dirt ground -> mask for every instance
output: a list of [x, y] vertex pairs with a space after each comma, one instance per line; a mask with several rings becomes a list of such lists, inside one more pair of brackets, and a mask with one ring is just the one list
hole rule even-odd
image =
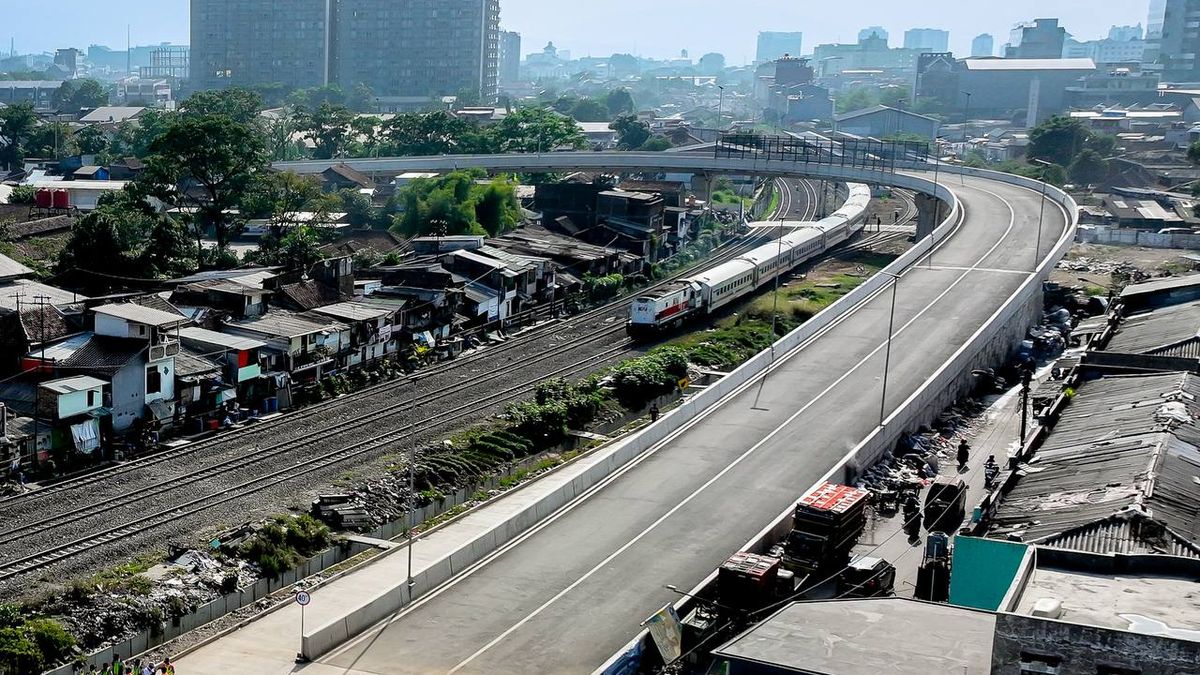
[[1200, 263], [1182, 256], [1187, 255], [1196, 255], [1196, 252], [1180, 249], [1158, 249], [1139, 247], [1126, 247], [1076, 243], [1052, 274], [1050, 280], [1065, 286], [1094, 286], [1108, 291], [1121, 282], [1114, 282], [1113, 272], [1129, 267], [1137, 268], [1152, 277], [1187, 274], [1200, 270]]

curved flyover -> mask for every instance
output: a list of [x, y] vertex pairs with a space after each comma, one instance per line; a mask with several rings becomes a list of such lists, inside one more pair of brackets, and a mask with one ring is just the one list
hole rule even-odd
[[[962, 369], [997, 358], [1014, 344], [1040, 308], [1040, 280], [1069, 246], [1075, 223], [1071, 198], [1053, 189], [1044, 202], [1040, 184], [1017, 177], [970, 170], [958, 175], [944, 170], [936, 187], [929, 172], [914, 169], [886, 172], [778, 162], [655, 154], [568, 153], [537, 156], [449, 157], [347, 162], [357, 170], [395, 172], [473, 167], [512, 171], [560, 171], [574, 169], [678, 170], [824, 178], [887, 184], [937, 194], [950, 205], [950, 215], [933, 235], [875, 278], [781, 341], [774, 353], [759, 356], [644, 432], [650, 439], [626, 465], [490, 555], [381, 624], [318, 658], [322, 672], [370, 673], [413, 672], [513, 673], [593, 671], [638, 634], [640, 621], [676, 597], [664, 584], [690, 589], [707, 577], [726, 557], [778, 523], [804, 491], [816, 481], [867, 462], [909, 425], [928, 419], [963, 389]], [[319, 172], [322, 163], [292, 163], [278, 167]], [[886, 397], [882, 397], [890, 322], [892, 326]]]

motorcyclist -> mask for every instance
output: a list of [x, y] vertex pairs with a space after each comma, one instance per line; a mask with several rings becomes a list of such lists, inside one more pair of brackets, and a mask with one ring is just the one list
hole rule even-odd
[[993, 456], [989, 455], [984, 465], [985, 486], [989, 489], [993, 486], [995, 480], [999, 473], [1000, 469]]

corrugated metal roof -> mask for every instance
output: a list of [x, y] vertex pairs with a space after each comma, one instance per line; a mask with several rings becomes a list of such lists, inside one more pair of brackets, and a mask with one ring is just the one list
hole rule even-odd
[[220, 372], [220, 366], [196, 352], [183, 348], [175, 355], [175, 372], [178, 377], [191, 377]]
[[1170, 277], [1128, 285], [1122, 291], [1119, 297], [1124, 298], [1163, 291], [1200, 285], [1200, 274]]
[[173, 326], [189, 321], [185, 316], [133, 303], [105, 304], [92, 309], [93, 313], [110, 316], [132, 322], [160, 327]]
[[88, 297], [28, 279], [16, 279], [0, 285], [0, 308], [9, 309], [17, 309], [17, 296], [19, 296], [22, 307], [34, 304], [38, 296], [45, 296], [47, 303], [59, 307], [81, 303], [89, 299]]
[[1200, 302], [1192, 302], [1130, 315], [1124, 320], [1119, 329], [1106, 346], [1106, 351], [1128, 354], [1160, 354], [1163, 349], [1169, 349], [1173, 346], [1195, 340], [1200, 334]]
[[48, 381], [41, 384], [41, 386], [53, 392], [63, 394], [103, 387], [108, 383], [103, 380], [89, 376], [77, 376]]
[[332, 319], [317, 321], [318, 317], [309, 318], [299, 315], [278, 310], [274, 310], [267, 315], [259, 318], [228, 323], [230, 326], [261, 334], [288, 338], [329, 331], [341, 331], [348, 330], [348, 326]]
[[0, 254], [0, 279], [8, 279], [29, 275], [33, 274], [33, 270], [11, 258], [7, 256]]
[[316, 308], [312, 311], [327, 316], [350, 321], [363, 321], [376, 319], [391, 315], [393, 312], [380, 307], [358, 302], [343, 302]]
[[[1190, 374], [1172, 373], [1104, 378], [1083, 384], [1040, 450], [1027, 475], [1023, 475], [998, 508], [992, 533], [998, 536], [1020, 531], [1024, 540], [1052, 545], [1129, 548], [1154, 543], [1124, 541], [1111, 525], [1114, 516], [1147, 518], [1160, 524], [1170, 534], [1194, 545], [1200, 538], [1200, 434], [1195, 421], [1200, 414], [1200, 379]], [[1140, 527], [1140, 536], [1145, 537], [1148, 528]]]
[[266, 343], [250, 338], [205, 329], [193, 326], [180, 329], [179, 336], [182, 341], [225, 348], [231, 350], [250, 350], [265, 347]]

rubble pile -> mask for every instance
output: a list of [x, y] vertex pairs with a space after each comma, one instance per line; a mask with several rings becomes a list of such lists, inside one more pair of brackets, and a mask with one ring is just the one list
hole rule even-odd
[[1151, 274], [1127, 262], [1081, 257], [1062, 259], [1057, 265], [1057, 269], [1071, 272], [1104, 275], [1136, 282], [1151, 278]]
[[972, 437], [985, 422], [983, 413], [987, 409], [982, 401], [975, 399], [966, 399], [945, 410], [933, 423], [932, 429], [927, 427], [901, 437], [893, 451], [886, 452], [882, 458], [859, 477], [854, 486], [870, 490], [878, 496], [893, 495], [921, 485], [938, 474], [943, 466], [954, 467], [957, 439]]
[[204, 551], [188, 550], [167, 563], [156, 566], [143, 573], [122, 579], [102, 580], [98, 578], [73, 583], [66, 592], [44, 596], [37, 604], [39, 613], [57, 617], [76, 638], [81, 648], [89, 652], [119, 643], [142, 631], [193, 611], [198, 607], [238, 588], [250, 585], [260, 577], [256, 566], [236, 559], [220, 559]]

